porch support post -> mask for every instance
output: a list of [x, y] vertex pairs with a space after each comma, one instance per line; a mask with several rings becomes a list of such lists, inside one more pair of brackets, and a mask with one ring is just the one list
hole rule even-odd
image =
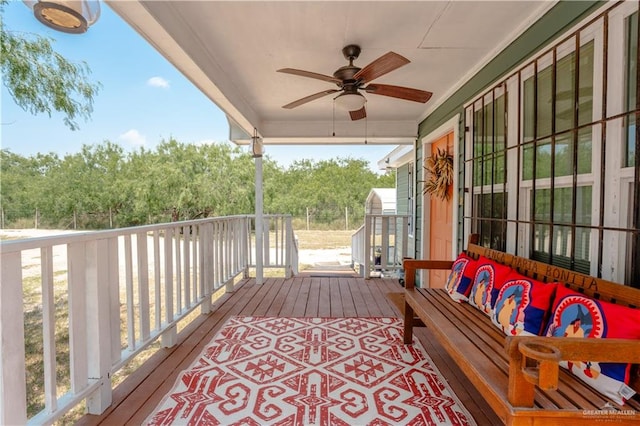
[[252, 139], [252, 151], [255, 162], [255, 224], [256, 262], [256, 284], [262, 284], [263, 282], [263, 223], [263, 182], [262, 141], [257, 135], [256, 130]]
[[86, 305], [87, 309], [87, 343], [88, 373], [90, 382], [97, 381], [101, 383], [99, 389], [90, 395], [86, 400], [88, 414], [101, 415], [112, 402], [111, 363], [111, 315], [115, 313], [110, 311], [110, 288], [119, 286], [116, 276], [111, 276], [110, 265], [117, 263], [117, 258], [111, 258], [110, 244], [117, 244], [117, 240], [109, 240], [105, 239], [86, 244], [86, 269], [85, 273], [87, 297]]

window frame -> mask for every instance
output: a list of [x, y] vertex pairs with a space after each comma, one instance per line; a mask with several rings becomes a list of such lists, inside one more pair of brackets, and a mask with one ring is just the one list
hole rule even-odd
[[[530, 57], [526, 61], [465, 105], [464, 175], [465, 205], [462, 218], [465, 229], [473, 229], [482, 216], [474, 211], [475, 196], [500, 189], [507, 195], [507, 215], [506, 251], [530, 258], [533, 250], [533, 228], [536, 222], [533, 216], [533, 195], [535, 190], [548, 189], [573, 188], [573, 216], [570, 225], [558, 222], [558, 226], [571, 226], [573, 236], [579, 228], [590, 228], [589, 241], [589, 274], [619, 282], [633, 283], [626, 276], [633, 263], [626, 259], [629, 253], [627, 237], [637, 231], [632, 222], [632, 217], [640, 207], [640, 188], [635, 190], [637, 200], [634, 208], [630, 195], [640, 173], [638, 164], [633, 167], [622, 167], [621, 146], [615, 146], [613, 156], [610, 152], [612, 145], [618, 145], [623, 131], [616, 118], [624, 110], [622, 94], [626, 76], [626, 57], [621, 50], [627, 49], [625, 19], [640, 9], [637, 2], [628, 1], [605, 6]], [[555, 66], [568, 55], [573, 54], [572, 76], [574, 103], [579, 100], [580, 76], [580, 54], [575, 52], [593, 41], [593, 59], [591, 121], [587, 123], [574, 107], [574, 118], [568, 128], [555, 129], [558, 123], [553, 102], [550, 114], [550, 135], [533, 135], [534, 147], [548, 136], [555, 157], [555, 139], [568, 134], [572, 139], [574, 162], [569, 175], [554, 176], [553, 158], [549, 177], [535, 177], [535, 169], [531, 178], [524, 179], [525, 115], [525, 80], [551, 67], [551, 99], [555, 99], [556, 78], [563, 78], [555, 73]], [[504, 87], [506, 91], [506, 168], [508, 177], [505, 184], [475, 185], [473, 173], [474, 167], [475, 114], [498, 87]], [[576, 188], [590, 185], [592, 211], [590, 225], [581, 224], [576, 215]], [[579, 173], [578, 153], [581, 129], [591, 129], [591, 168], [589, 172]], [[575, 237], [572, 237], [572, 259], [576, 258]], [[550, 211], [551, 225], [553, 230], [553, 204]], [[553, 247], [548, 246], [552, 257]], [[606, 156], [602, 153], [606, 145]], [[605, 259], [612, 256], [614, 261]]]

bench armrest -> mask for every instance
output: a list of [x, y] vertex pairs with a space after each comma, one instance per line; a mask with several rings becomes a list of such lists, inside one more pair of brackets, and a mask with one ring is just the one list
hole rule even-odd
[[606, 338], [602, 339], [590, 338], [573, 338], [553, 337], [531, 336], [510, 336], [506, 338], [505, 347], [510, 359], [518, 350], [518, 345], [522, 342], [529, 342], [557, 348], [560, 352], [560, 358], [567, 361], [578, 360], [586, 360], [596, 362], [620, 362], [636, 364], [640, 364], [640, 340], [634, 339], [624, 339]]
[[436, 269], [440, 270], [445, 269], [451, 269], [454, 261], [444, 260], [427, 260], [405, 259], [403, 262], [403, 268], [405, 271], [405, 288], [410, 289], [415, 288], [415, 274], [418, 269], [424, 269], [429, 270]]
[[[628, 339], [561, 338], [557, 337], [526, 336], [507, 336], [505, 346], [509, 361], [509, 382], [508, 395], [509, 401], [513, 406], [528, 407], [533, 407], [534, 401], [535, 385], [545, 390], [557, 389], [559, 373], [559, 361], [619, 362], [636, 364], [640, 363], [640, 340]], [[532, 367], [531, 359], [537, 365]]]

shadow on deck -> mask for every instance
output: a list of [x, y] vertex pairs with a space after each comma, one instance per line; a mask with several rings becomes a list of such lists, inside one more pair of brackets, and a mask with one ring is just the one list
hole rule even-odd
[[[230, 316], [317, 317], [399, 317], [401, 313], [386, 294], [400, 292], [402, 288], [396, 280], [374, 278], [367, 280], [355, 276], [355, 272], [349, 268], [354, 275], [344, 274], [337, 270], [313, 271], [301, 274], [292, 279], [269, 278], [261, 285], [256, 284], [254, 279], [247, 279], [238, 283], [234, 292], [225, 294], [215, 302], [212, 313], [208, 315], [202, 315], [180, 332], [177, 345], [171, 348], [159, 350], [114, 390], [112, 405], [100, 416], [84, 415], [77, 424], [84, 425], [141, 424], [171, 388], [180, 372], [190, 366]], [[441, 347], [436, 343], [426, 328], [416, 328], [415, 333], [460, 400], [479, 425], [495, 425], [501, 422]], [[323, 276], [312, 275], [325, 272]]]

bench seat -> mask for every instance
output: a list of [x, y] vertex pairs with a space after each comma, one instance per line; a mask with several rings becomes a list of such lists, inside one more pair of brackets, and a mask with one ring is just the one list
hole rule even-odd
[[[521, 342], [540, 342], [559, 347], [563, 355], [588, 352], [608, 359], [578, 358], [596, 361], [618, 361], [621, 357], [628, 362], [640, 363], [640, 341], [631, 341], [623, 339], [577, 339], [530, 336], [508, 337], [492, 323], [489, 317], [468, 303], [457, 303], [450, 298], [445, 289], [415, 288], [414, 279], [416, 267], [431, 269], [451, 269], [452, 261], [426, 261], [408, 260], [405, 294], [405, 343], [411, 342], [414, 317], [418, 317], [431, 332], [506, 425], [553, 425], [600, 424], [607, 422], [618, 424], [640, 424], [640, 401], [631, 398], [624, 406], [619, 406], [565, 370], [556, 366], [558, 377], [557, 390], [544, 390], [527, 383], [523, 385], [521, 372], [523, 360], [519, 347]], [[532, 393], [533, 405], [509, 402], [520, 399], [527, 400], [527, 393]], [[628, 355], [630, 346], [633, 353], [630, 360]]]

